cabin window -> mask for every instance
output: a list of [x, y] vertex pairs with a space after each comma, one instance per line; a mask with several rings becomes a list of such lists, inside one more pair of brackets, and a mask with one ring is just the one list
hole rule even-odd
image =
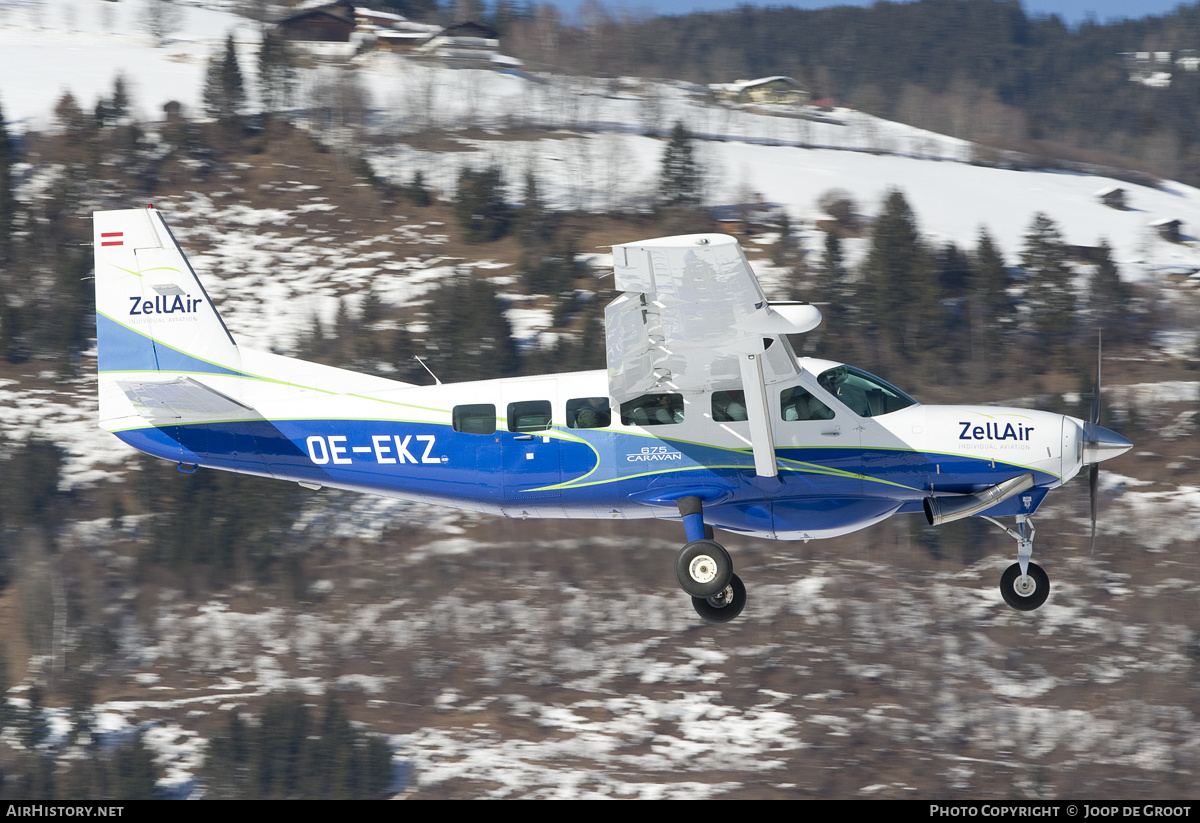
[[744, 421], [748, 419], [745, 395], [743, 390], [732, 390], [730, 391], [717, 391], [712, 394], [711, 408], [713, 420], [717, 422], [731, 422]]
[[854, 367], [842, 365], [827, 370], [818, 377], [818, 383], [858, 415], [864, 417], [880, 416], [918, 404], [915, 400], [881, 379]]
[[624, 425], [649, 426], [682, 423], [684, 418], [684, 404], [682, 395], [673, 393], [643, 395], [620, 405], [621, 420]]
[[551, 402], [542, 400], [516, 402], [508, 404], [507, 410], [508, 430], [512, 432], [528, 432], [543, 431], [551, 428]]
[[799, 421], [828, 420], [834, 418], [835, 413], [803, 387], [798, 386], [783, 390], [780, 396], [782, 421]]
[[493, 434], [496, 429], [496, 407], [492, 404], [455, 405], [452, 412], [453, 430], [459, 432], [477, 434]]
[[566, 408], [567, 423], [569, 428], [601, 428], [608, 427], [611, 422], [611, 411], [608, 397], [592, 397], [567, 400]]

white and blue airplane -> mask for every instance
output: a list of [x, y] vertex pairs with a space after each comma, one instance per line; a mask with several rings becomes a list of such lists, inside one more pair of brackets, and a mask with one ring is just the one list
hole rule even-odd
[[[1094, 541], [1097, 464], [1131, 448], [1130, 441], [1099, 425], [1099, 371], [1090, 421], [1048, 412], [988, 406], [925, 406], [879, 378], [846, 364], [796, 356], [786, 336], [815, 329], [821, 312], [809, 303], [768, 303], [739, 245], [732, 237], [702, 233], [613, 246], [616, 298], [606, 309], [607, 370], [420, 387], [238, 346], [157, 209], [95, 212], [94, 223], [100, 426], [142, 452], [177, 463], [184, 472], [206, 467], [291, 481], [313, 490], [328, 486], [517, 518], [680, 519], [687, 539], [675, 561], [675, 578], [705, 621], [726, 623], [743, 610], [747, 592], [712, 530], [786, 540], [822, 539], [858, 531], [898, 513], [922, 512], [935, 525], [972, 516], [985, 517], [1017, 539], [1017, 560], [1000, 579], [1003, 599], [1017, 610], [1037, 609], [1050, 593], [1048, 575], [1032, 561], [1034, 515], [1047, 493], [1090, 466]], [[1015, 517], [1015, 528], [1004, 526], [998, 517]]]

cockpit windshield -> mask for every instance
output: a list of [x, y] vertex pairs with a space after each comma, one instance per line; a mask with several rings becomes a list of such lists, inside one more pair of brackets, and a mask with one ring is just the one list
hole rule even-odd
[[915, 400], [881, 379], [852, 366], [841, 365], [826, 370], [819, 375], [817, 383], [861, 417], [877, 417], [918, 404]]

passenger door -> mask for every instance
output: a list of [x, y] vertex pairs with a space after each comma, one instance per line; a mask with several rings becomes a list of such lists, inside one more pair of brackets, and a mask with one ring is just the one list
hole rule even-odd
[[542, 488], [561, 483], [560, 442], [553, 434], [552, 425], [562, 425], [564, 421], [552, 419], [557, 410], [556, 383], [550, 380], [515, 383], [504, 387], [503, 398], [504, 408], [498, 431], [501, 435], [504, 497], [506, 502], [517, 503], [523, 500], [561, 498], [561, 490]]

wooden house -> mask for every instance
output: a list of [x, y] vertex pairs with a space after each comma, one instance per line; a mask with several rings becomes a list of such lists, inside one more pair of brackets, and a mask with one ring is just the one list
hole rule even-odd
[[798, 106], [807, 103], [811, 96], [809, 92], [801, 87], [794, 79], [784, 76], [774, 76], [750, 80], [739, 80], [735, 83], [721, 84], [711, 84], [709, 87], [717, 100], [734, 104], [752, 104]]

